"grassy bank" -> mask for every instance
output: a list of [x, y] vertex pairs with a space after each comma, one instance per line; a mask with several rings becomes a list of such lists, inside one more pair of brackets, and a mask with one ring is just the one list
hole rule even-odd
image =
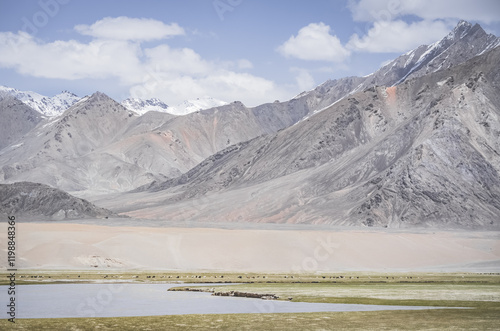
[[[490, 284], [500, 284], [500, 274], [460, 273], [395, 273], [343, 272], [323, 274], [307, 274], [279, 273], [275, 274], [255, 273], [209, 272], [180, 272], [146, 271], [142, 270], [132, 271], [102, 270], [17, 270], [16, 275], [16, 284], [26, 284], [82, 282], [119, 281], [136, 282], [169, 282], [192, 283], [324, 283], [344, 284], [403, 283], [438, 283], [447, 284], [451, 283]], [[7, 285], [9, 273], [0, 271], [0, 285]]]
[[[343, 329], [436, 330], [456, 329], [467, 330], [497, 330], [500, 324], [500, 275], [482, 274], [440, 274], [424, 273], [412, 274], [394, 273], [390, 274], [346, 273], [318, 275], [309, 275], [213, 273], [178, 273], [144, 272], [108, 273], [96, 272], [52, 272], [30, 271], [16, 274], [27, 276], [45, 276], [34, 278], [22, 278], [26, 284], [33, 283], [84, 281], [99, 281], [111, 279], [142, 282], [175, 281], [190, 283], [199, 282], [236, 282], [245, 284], [230, 285], [216, 291], [236, 290], [246, 292], [275, 294], [285, 299], [292, 297], [292, 301], [335, 303], [410, 305], [450, 307], [449, 309], [405, 311], [350, 312], [319, 313], [192, 315], [104, 318], [38, 319], [17, 319], [15, 326], [4, 319], [0, 321], [1, 330], [172, 330], [335, 330]], [[272, 312], [272, 301], [266, 301], [267, 311]], [[453, 307], [467, 307], [471, 309], [453, 309]]]
[[394, 330], [497, 330], [500, 322], [500, 306], [488, 304], [475, 309], [467, 310], [450, 309], [446, 310], [397, 311], [363, 312], [311, 313], [277, 314], [187, 315], [139, 317], [101, 318], [49, 319], [35, 319], [17, 320], [15, 327], [9, 326], [5, 320], [0, 321], [0, 329], [5, 330], [149, 330], [208, 330], [212, 329], [229, 330]]

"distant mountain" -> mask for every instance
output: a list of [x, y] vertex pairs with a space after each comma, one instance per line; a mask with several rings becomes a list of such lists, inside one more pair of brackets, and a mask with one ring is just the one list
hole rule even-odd
[[90, 196], [95, 193], [120, 192], [131, 190], [154, 180], [163, 180], [176, 177], [192, 168], [211, 155], [220, 151], [233, 144], [249, 140], [259, 136], [276, 132], [295, 123], [309, 113], [310, 107], [305, 99], [296, 99], [289, 102], [265, 104], [251, 109], [239, 102], [199, 111], [183, 116], [174, 116], [167, 113], [151, 112], [139, 116], [98, 91], [93, 96], [83, 98], [59, 116], [45, 119], [36, 127], [26, 134], [22, 144], [9, 147], [0, 157], [0, 176], [7, 183], [22, 181], [41, 182], [81, 196]]
[[120, 139], [122, 133], [126, 131], [130, 123], [136, 120], [137, 116], [104, 94], [97, 92], [92, 95], [81, 100], [68, 109], [63, 115], [46, 119], [41, 122], [24, 137], [23, 144], [4, 149], [4, 153], [0, 157], [0, 175], [4, 182], [9, 183], [24, 181], [43, 183], [69, 192], [92, 189], [94, 193], [101, 191], [126, 190], [159, 177], [141, 168], [136, 162], [125, 160], [123, 155], [114, 155], [101, 151], [107, 146]]
[[0, 214], [5, 215], [15, 215], [17, 219], [22, 219], [31, 221], [35, 221], [48, 219], [54, 220], [93, 218], [106, 218], [117, 215], [110, 211], [96, 206], [88, 201], [74, 197], [60, 190], [42, 184], [26, 182], [20, 182], [13, 184], [0, 184]]
[[57, 116], [61, 114], [81, 98], [67, 91], [64, 91], [52, 97], [47, 97], [31, 91], [20, 91], [11, 87], [0, 86], [0, 96], [4, 95], [9, 95], [14, 97], [26, 104], [43, 115], [50, 117]]
[[149, 111], [163, 112], [179, 116], [185, 115], [202, 110], [225, 105], [229, 103], [209, 97], [205, 97], [203, 98], [198, 98], [194, 100], [187, 100], [174, 107], [169, 106], [160, 100], [156, 98], [145, 100], [134, 98], [130, 98], [123, 101], [122, 105], [128, 109], [142, 115]]
[[199, 98], [191, 100], [187, 100], [179, 104], [172, 109], [169, 113], [176, 115], [186, 115], [194, 112], [199, 111], [210, 108], [223, 106], [228, 104], [228, 102], [223, 101], [210, 97], [202, 97], [204, 98]]
[[141, 115], [145, 114], [147, 112], [152, 111], [170, 113], [171, 108], [166, 104], [160, 100], [156, 98], [145, 100], [140, 99], [136, 98], [129, 98], [121, 102], [122, 105], [129, 110]]

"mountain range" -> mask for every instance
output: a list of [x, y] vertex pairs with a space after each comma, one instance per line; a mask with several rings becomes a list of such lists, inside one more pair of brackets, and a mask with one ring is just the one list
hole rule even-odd
[[[0, 86], [0, 99], [7, 97], [13, 97], [35, 110], [45, 117], [52, 117], [59, 116], [76, 103], [82, 99], [76, 95], [68, 91], [64, 91], [52, 97], [48, 97], [31, 91], [20, 91], [14, 88], [4, 86]], [[190, 113], [227, 104], [228, 103], [211, 97], [206, 97], [190, 100], [186, 100], [174, 107], [170, 107], [158, 98], [146, 99], [132, 98], [124, 99], [121, 103], [124, 107], [142, 116], [149, 111], [163, 112], [179, 116], [186, 115]]]
[[81, 98], [70, 92], [64, 91], [59, 94], [52, 97], [47, 97], [32, 91], [20, 91], [11, 87], [0, 86], [0, 98], [8, 96], [12, 96], [43, 115], [48, 117], [57, 116], [61, 114], [79, 100]]
[[[461, 21], [447, 36], [431, 45], [424, 45], [402, 55], [368, 76], [330, 80], [285, 102], [274, 102], [250, 108], [240, 102], [220, 103], [210, 109], [178, 111], [179, 116], [166, 112], [170, 107], [158, 100], [127, 100], [121, 104], [99, 92], [76, 101], [60, 115], [47, 117], [24, 100], [11, 93], [0, 101], [2, 132], [0, 136], [0, 177], [4, 183], [27, 182], [43, 183], [89, 200], [102, 207], [137, 218], [159, 218], [171, 221], [304, 223], [393, 227], [496, 228], [500, 226], [500, 49], [500, 38], [485, 32], [480, 26]], [[195, 108], [212, 105], [201, 100]]]
[[199, 98], [191, 100], [186, 100], [174, 107], [169, 106], [160, 100], [155, 98], [145, 100], [134, 98], [130, 98], [123, 101], [121, 103], [124, 107], [140, 115], [142, 115], [149, 111], [165, 112], [174, 115], [181, 116], [189, 114], [194, 112], [219, 106], [226, 105], [226, 102], [207, 96], [208, 97]]

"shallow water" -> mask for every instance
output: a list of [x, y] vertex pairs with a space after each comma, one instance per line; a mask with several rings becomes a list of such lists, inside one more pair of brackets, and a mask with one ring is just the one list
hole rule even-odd
[[[434, 309], [437, 307], [398, 306], [345, 304], [304, 303], [233, 297], [221, 297], [202, 292], [167, 292], [169, 288], [179, 286], [179, 284], [146, 284], [110, 283], [108, 284], [57, 284], [35, 285], [17, 285], [16, 290], [16, 318], [61, 318], [84, 317], [114, 317], [193, 314], [269, 313], [331, 312], [354, 311], [401, 310]], [[0, 286], [0, 305], [8, 304], [7, 286]], [[182, 286], [197, 285], [201, 284], [182, 284]], [[4, 311], [4, 318], [8, 317]]]

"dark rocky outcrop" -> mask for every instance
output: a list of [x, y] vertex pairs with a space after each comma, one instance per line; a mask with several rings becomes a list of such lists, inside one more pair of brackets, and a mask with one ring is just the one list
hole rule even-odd
[[0, 184], [0, 214], [4, 215], [14, 215], [18, 219], [33, 221], [40, 220], [58, 220], [73, 219], [96, 218], [106, 218], [116, 216], [113, 212], [96, 206], [88, 201], [74, 197], [63, 191], [42, 184], [27, 182], [20, 182], [12, 184]]

